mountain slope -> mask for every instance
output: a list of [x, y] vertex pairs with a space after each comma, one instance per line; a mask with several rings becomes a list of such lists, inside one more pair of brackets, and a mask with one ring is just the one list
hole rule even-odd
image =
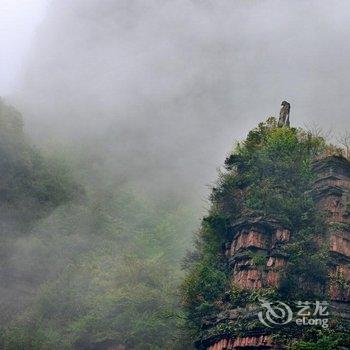
[[[331, 243], [340, 235], [338, 246], [347, 244], [349, 225], [347, 206], [349, 201], [348, 184], [349, 162], [340, 155], [341, 151], [329, 145], [322, 139], [302, 130], [277, 126], [275, 120], [270, 118], [266, 123], [259, 124], [226, 160], [226, 171], [221, 174], [211, 196], [212, 206], [208, 214], [203, 220], [197, 243], [197, 248], [183, 286], [183, 293], [187, 314], [187, 319], [198, 349], [290, 349], [316, 349], [313, 344], [319, 344], [317, 349], [337, 349], [340, 345], [349, 346], [349, 321], [344, 308], [348, 300], [346, 293], [350, 285], [348, 253]], [[316, 327], [297, 327], [290, 319], [287, 325], [275, 324], [265, 325], [257, 318], [265, 306], [281, 301], [291, 306], [295, 313], [295, 302], [308, 301], [315, 303], [325, 300], [332, 304], [333, 312], [329, 318], [330, 328]], [[335, 180], [325, 189], [331, 193], [337, 190], [340, 195], [318, 195], [318, 178], [324, 176], [314, 162], [334, 153], [345, 165], [339, 168], [341, 176], [334, 174]], [[333, 174], [335, 162], [327, 161], [331, 166], [321, 166], [326, 175]], [[333, 209], [333, 201], [345, 208], [340, 211]], [[332, 234], [333, 219], [338, 228], [338, 235]], [[333, 257], [339, 252], [343, 260]], [[341, 191], [333, 186], [344, 186]], [[339, 302], [343, 302], [343, 309], [338, 307]]]

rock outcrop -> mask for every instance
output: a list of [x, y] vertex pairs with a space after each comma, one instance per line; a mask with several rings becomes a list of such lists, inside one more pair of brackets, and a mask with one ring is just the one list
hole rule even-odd
[[[350, 321], [350, 204], [349, 200], [350, 192], [350, 162], [345, 158], [338, 156], [330, 156], [314, 161], [313, 168], [316, 175], [313, 191], [313, 196], [318, 210], [326, 215], [327, 235], [319, 240], [327, 239], [331, 257], [329, 267], [329, 281], [327, 286], [318, 286], [322, 288], [327, 288], [333, 312], [341, 319]], [[287, 262], [288, 258], [281, 247], [291, 240], [291, 231], [275, 220], [262, 217], [253, 217], [230, 223], [230, 238], [223, 248], [230, 267], [232, 284], [244, 291], [252, 291], [272, 287], [278, 287], [281, 279], [281, 271]], [[273, 332], [258, 325], [252, 330], [242, 328], [239, 336], [232, 337], [229, 331], [225, 334], [220, 325], [229, 323], [234, 324], [238, 322], [245, 324], [249, 321], [257, 319], [258, 306], [249, 305], [243, 308], [225, 309], [214, 318], [204, 322], [205, 334], [196, 344], [197, 349], [217, 350], [284, 349], [283, 344], [274, 343]]]
[[315, 185], [315, 197], [318, 208], [326, 214], [326, 220], [328, 223], [328, 235], [331, 258], [329, 292], [334, 312], [344, 319], [350, 320], [350, 162], [344, 158], [332, 156], [315, 163], [314, 169], [318, 176]]

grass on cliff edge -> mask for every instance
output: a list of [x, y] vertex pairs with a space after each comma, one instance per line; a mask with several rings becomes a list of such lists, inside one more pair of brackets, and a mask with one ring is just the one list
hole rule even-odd
[[[201, 228], [197, 236], [196, 249], [187, 260], [188, 272], [182, 286], [183, 301], [187, 316], [188, 325], [194, 339], [199, 339], [213, 335], [224, 334], [240, 335], [247, 331], [261, 328], [261, 324], [245, 322], [232, 324], [228, 322], [222, 322], [214, 329], [203, 327], [205, 322], [227, 308], [243, 307], [248, 304], [255, 303], [262, 296], [291, 302], [298, 300], [323, 300], [327, 298], [323, 289], [316, 293], [314, 286], [325, 285], [328, 281], [327, 264], [329, 260], [329, 254], [326, 246], [318, 243], [316, 236], [325, 234], [325, 225], [322, 214], [317, 211], [311, 193], [312, 186], [315, 176], [312, 170], [312, 163], [315, 158], [321, 155], [330, 147], [322, 137], [317, 137], [301, 129], [289, 128], [277, 128], [275, 118], [270, 118], [249, 133], [245, 141], [236, 145], [234, 152], [225, 160], [225, 171], [219, 173], [219, 178], [211, 194], [212, 205], [207, 216], [203, 219]], [[261, 216], [277, 220], [282, 226], [291, 230], [292, 238], [290, 243], [281, 248], [283, 253], [289, 256], [288, 262], [281, 272], [282, 280], [279, 289], [265, 288], [251, 292], [241, 290], [231, 282], [228, 262], [224, 255], [222, 247], [228, 239], [230, 222], [253, 216]], [[257, 263], [257, 267], [263, 269], [265, 264], [261, 264], [263, 256], [258, 256], [251, 260]], [[303, 282], [303, 288], [300, 288], [300, 278]], [[285, 333], [290, 334], [290, 330], [286, 328]]]

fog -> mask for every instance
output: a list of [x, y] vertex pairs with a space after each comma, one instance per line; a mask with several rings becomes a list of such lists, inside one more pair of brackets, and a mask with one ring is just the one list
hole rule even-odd
[[[324, 129], [332, 128], [336, 132], [349, 127], [347, 93], [350, 89], [350, 42], [349, 1], [322, 1], [142, 0], [40, 0], [27, 2], [28, 13], [24, 23], [11, 5], [11, 10], [23, 25], [20, 36], [15, 30], [1, 33], [6, 39], [4, 47], [8, 52], [3, 60], [1, 89], [6, 100], [23, 113], [26, 131], [33, 143], [45, 153], [58, 150], [72, 163], [83, 186], [87, 184], [92, 200], [87, 209], [80, 203], [74, 210], [63, 207], [35, 227], [32, 236], [17, 238], [8, 253], [15, 270], [25, 269], [24, 275], [39, 276], [36, 285], [53, 278], [73, 260], [72, 282], [79, 284], [80, 271], [84, 272], [84, 283], [89, 284], [92, 272], [102, 279], [100, 272], [109, 264], [124, 269], [124, 250], [142, 252], [145, 237], [152, 237], [147, 241], [149, 257], [175, 255], [166, 266], [176, 267], [200, 217], [208, 206], [208, 193], [227, 154], [253, 127], [270, 116], [278, 116], [281, 100], [291, 102], [291, 124], [297, 127], [317, 123]], [[127, 187], [146, 195], [152, 204], [131, 200], [127, 196], [119, 198], [119, 189]], [[108, 224], [100, 230], [102, 238], [96, 237], [90, 216], [101, 213]], [[194, 211], [174, 207], [175, 215], [165, 207], [160, 215], [158, 201], [184, 204]], [[102, 250], [97, 253], [98, 274], [88, 263], [81, 265], [80, 254], [89, 262], [95, 247]], [[111, 279], [128, 281], [128, 266]], [[107, 233], [121, 231], [126, 237], [104, 236], [104, 228]], [[156, 238], [142, 231], [144, 226], [149, 229]], [[105, 253], [106, 246], [118, 252]], [[43, 272], [31, 266], [44, 266]], [[11, 286], [5, 291], [12, 297]], [[59, 282], [66, 290], [63, 277]], [[15, 302], [24, 299], [20, 293]], [[102, 196], [94, 202], [96, 193]], [[135, 267], [135, 281], [139, 278]], [[174, 233], [182, 233], [179, 239]]]
[[16, 0], [16, 2], [9, 0], [2, 0], [0, 3], [0, 43], [1, 47], [0, 54], [0, 96], [11, 94], [21, 79], [21, 73], [22, 65], [24, 66], [26, 61], [26, 57], [30, 49], [38, 25], [43, 18], [45, 12], [46, 0]]
[[271, 115], [278, 115], [280, 102], [285, 99], [291, 103], [291, 122], [297, 127], [315, 121], [325, 128], [342, 129], [348, 120], [346, 92], [350, 83], [347, 66], [350, 50], [348, 13], [350, 6], [346, 1], [214, 1], [184, 0], [174, 1], [63, 1], [50, 2], [24, 65], [22, 76], [10, 99], [24, 114], [27, 128], [36, 141], [54, 136], [76, 142], [93, 138], [99, 145], [103, 140], [103, 152], [111, 163], [119, 163], [118, 172], [129, 178], [141, 176], [149, 182], [156, 180], [163, 186], [175, 186], [177, 191], [190, 189], [197, 197], [215, 177], [216, 168], [220, 165], [235, 140], [242, 138], [256, 123]]

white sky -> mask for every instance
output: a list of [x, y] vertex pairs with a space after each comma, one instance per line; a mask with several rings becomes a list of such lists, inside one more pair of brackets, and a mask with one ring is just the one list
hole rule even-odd
[[42, 19], [46, 8], [47, 0], [0, 0], [0, 96], [5, 96], [11, 93], [14, 89], [19, 79], [21, 68], [34, 37], [35, 31]]

